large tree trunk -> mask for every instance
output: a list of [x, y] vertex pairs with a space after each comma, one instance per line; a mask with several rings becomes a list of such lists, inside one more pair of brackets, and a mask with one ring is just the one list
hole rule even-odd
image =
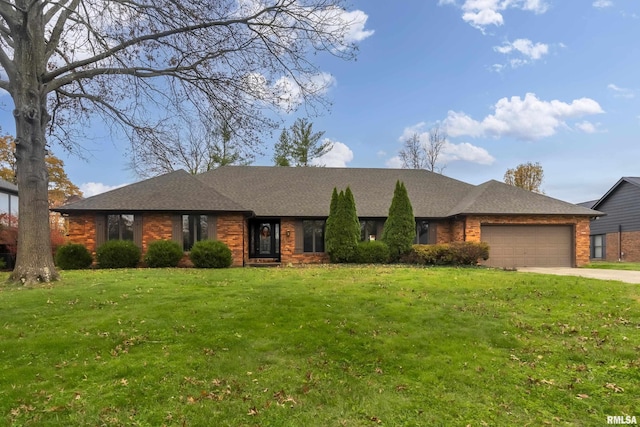
[[30, 7], [26, 13], [20, 30], [24, 34], [13, 39], [17, 41], [14, 50], [14, 60], [23, 72], [18, 74], [12, 82], [11, 94], [15, 105], [14, 114], [16, 126], [16, 151], [17, 183], [19, 191], [19, 232], [16, 264], [10, 279], [26, 285], [41, 282], [48, 282], [58, 278], [53, 259], [51, 248], [48, 202], [48, 179], [45, 161], [46, 147], [45, 130], [50, 117], [47, 111], [46, 98], [47, 94], [46, 87], [41, 83], [44, 72], [44, 28], [41, 7]]

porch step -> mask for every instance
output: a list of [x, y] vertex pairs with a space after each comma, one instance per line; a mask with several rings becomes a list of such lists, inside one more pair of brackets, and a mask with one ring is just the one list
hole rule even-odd
[[277, 267], [281, 266], [281, 262], [276, 259], [272, 258], [256, 258], [258, 259], [253, 259], [249, 261], [245, 264], [245, 266], [250, 267]]

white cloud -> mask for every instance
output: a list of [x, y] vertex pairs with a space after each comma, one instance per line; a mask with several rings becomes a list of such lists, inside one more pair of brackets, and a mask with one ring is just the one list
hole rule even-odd
[[[500, 26], [504, 24], [504, 18], [501, 12], [507, 9], [512, 8], [533, 12], [537, 14], [545, 13], [548, 8], [548, 4], [543, 0], [465, 0], [461, 7], [463, 12], [462, 16], [463, 20], [484, 33], [484, 29], [491, 25]], [[438, 5], [458, 5], [454, 0], [439, 0]]]
[[618, 87], [618, 86], [614, 84], [610, 84], [606, 87], [612, 91], [614, 92], [614, 96], [618, 98], [633, 98], [635, 97], [635, 93], [630, 89]]
[[593, 7], [599, 8], [603, 8], [612, 7], [613, 5], [613, 1], [609, 0], [597, 0], [592, 3]]
[[358, 10], [352, 11], [347, 11], [341, 10], [340, 18], [346, 26], [347, 30], [345, 40], [352, 43], [359, 42], [369, 37], [374, 34], [374, 30], [365, 30], [365, 26], [368, 19], [368, 15], [362, 11]]
[[[457, 144], [450, 141], [446, 140], [442, 148], [440, 160], [444, 163], [449, 163], [453, 161], [464, 161], [486, 165], [492, 164], [495, 160], [484, 148], [476, 146], [466, 142]], [[425, 122], [420, 122], [414, 125], [406, 127], [398, 140], [402, 143], [416, 134], [423, 146], [429, 145], [429, 135], [430, 131]], [[389, 164], [402, 166], [402, 162], [397, 156], [388, 160], [386, 164], [389, 166]]]
[[322, 142], [331, 142], [333, 145], [332, 149], [324, 155], [316, 159], [313, 159], [311, 163], [315, 165], [330, 167], [346, 167], [349, 162], [353, 160], [354, 155], [352, 150], [345, 144], [341, 142], [331, 140], [327, 138]]
[[116, 189], [124, 186], [129, 184], [123, 184], [112, 186], [101, 183], [91, 182], [86, 183], [82, 183], [79, 187], [82, 192], [84, 197], [90, 197], [102, 193]]
[[401, 159], [397, 156], [394, 156], [386, 161], [385, 164], [388, 168], [395, 169], [401, 169], [402, 167], [402, 163]]
[[250, 73], [245, 78], [246, 82], [254, 96], [261, 101], [275, 105], [283, 111], [292, 111], [301, 105], [304, 101], [304, 93], [310, 93], [316, 95], [324, 95], [330, 88], [336, 84], [335, 78], [328, 73], [322, 72], [317, 74], [302, 76], [298, 76], [297, 81], [288, 76], [282, 76], [270, 86], [265, 76], [258, 73]]
[[495, 113], [487, 116], [480, 122], [461, 112], [449, 111], [448, 115], [444, 122], [444, 127], [450, 136], [493, 137], [512, 137], [523, 140], [535, 140], [554, 135], [559, 127], [566, 126], [565, 120], [589, 115], [605, 113], [596, 101], [589, 98], [580, 98], [568, 103], [556, 100], [548, 101], [539, 100], [534, 93], [527, 93], [523, 100], [518, 96], [500, 99], [494, 106]]
[[526, 57], [531, 60], [538, 60], [544, 55], [548, 54], [549, 50], [549, 45], [542, 43], [534, 43], [528, 39], [517, 39], [512, 42], [506, 42], [501, 46], [494, 47], [495, 51], [505, 54], [518, 53]]
[[442, 159], [444, 163], [449, 163], [453, 161], [463, 161], [485, 165], [490, 165], [495, 162], [495, 158], [489, 154], [489, 152], [485, 149], [466, 142], [457, 144], [447, 141], [443, 147], [442, 152]]
[[584, 121], [575, 124], [575, 128], [585, 133], [593, 133], [597, 132], [597, 130], [596, 126], [592, 123], [588, 121]]

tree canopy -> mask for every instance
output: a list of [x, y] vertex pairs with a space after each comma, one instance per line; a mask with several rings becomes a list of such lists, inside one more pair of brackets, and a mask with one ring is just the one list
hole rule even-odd
[[544, 176], [543, 168], [537, 161], [536, 163], [529, 162], [521, 164], [512, 169], [508, 169], [504, 176], [504, 182], [508, 184], [534, 192], [544, 194], [544, 192], [541, 188]]
[[276, 166], [309, 166], [320, 165], [313, 162], [327, 153], [332, 149], [333, 145], [329, 140], [320, 141], [325, 132], [313, 132], [313, 124], [308, 119], [302, 118], [298, 118], [289, 130], [283, 129], [280, 136], [279, 141], [274, 148], [274, 162]]
[[275, 126], [270, 111], [293, 110], [303, 102], [323, 102], [323, 93], [332, 80], [319, 70], [309, 53], [322, 51], [343, 59], [353, 59], [364, 24], [362, 14], [352, 14], [345, 9], [343, 0], [144, 0], [136, 2], [125, 0], [1, 0], [0, 5], [0, 88], [8, 92], [13, 102], [16, 133], [17, 182], [20, 189], [21, 234], [13, 280], [28, 283], [55, 280], [57, 276], [49, 245], [42, 236], [48, 236], [47, 169], [44, 156], [51, 138], [68, 149], [82, 143], [82, 133], [96, 113], [126, 134], [134, 144], [154, 141], [154, 136], [162, 133], [164, 124], [179, 112], [208, 114], [214, 110], [217, 116], [235, 118], [245, 140], [256, 139], [261, 132]]

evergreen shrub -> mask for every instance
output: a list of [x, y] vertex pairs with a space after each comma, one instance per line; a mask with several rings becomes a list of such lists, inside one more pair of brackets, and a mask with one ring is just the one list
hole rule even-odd
[[389, 262], [389, 256], [390, 254], [388, 246], [383, 242], [379, 241], [365, 241], [358, 244], [355, 257], [355, 262], [363, 264], [381, 264]]
[[96, 252], [96, 257], [98, 265], [101, 268], [111, 269], [124, 268], [133, 268], [137, 266], [141, 257], [141, 250], [132, 241], [124, 240], [111, 240], [101, 245]]
[[214, 240], [203, 240], [195, 243], [192, 248], [189, 255], [190, 258], [196, 268], [226, 268], [232, 266], [232, 252], [226, 244], [220, 241]]
[[68, 243], [60, 246], [56, 249], [55, 263], [60, 269], [65, 270], [85, 269], [90, 267], [93, 261], [93, 258], [91, 254], [85, 246], [81, 244]]
[[145, 263], [148, 267], [155, 268], [167, 268], [176, 267], [184, 255], [181, 245], [175, 241], [167, 240], [158, 240], [150, 243], [144, 258]]

